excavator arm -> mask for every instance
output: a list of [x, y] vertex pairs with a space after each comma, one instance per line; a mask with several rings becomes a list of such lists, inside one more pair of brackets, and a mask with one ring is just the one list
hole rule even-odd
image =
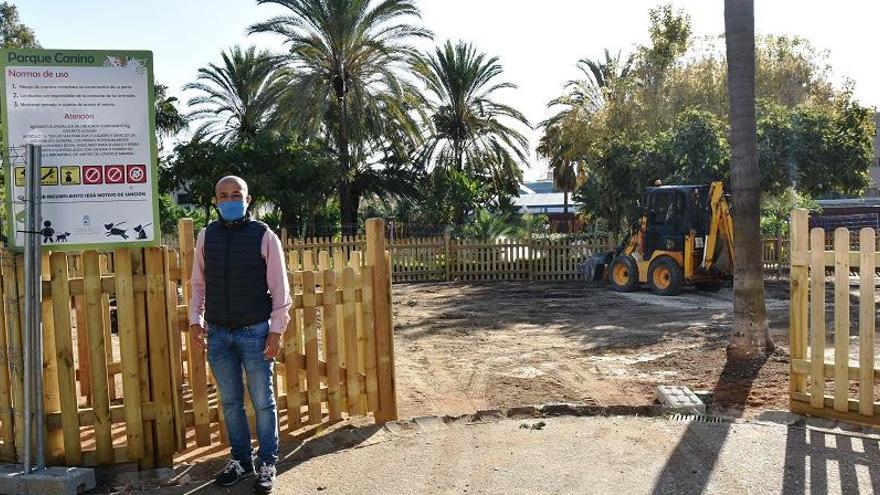
[[719, 261], [716, 257], [717, 247], [721, 244], [729, 254], [731, 271], [735, 256], [733, 242], [733, 223], [729, 205], [724, 195], [722, 182], [713, 182], [710, 186], [709, 195], [710, 217], [710, 225], [706, 240], [701, 268], [707, 272]]

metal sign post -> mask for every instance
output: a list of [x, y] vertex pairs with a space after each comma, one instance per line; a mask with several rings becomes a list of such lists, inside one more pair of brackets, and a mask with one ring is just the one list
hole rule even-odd
[[29, 474], [32, 470], [32, 449], [35, 450], [35, 462], [37, 471], [45, 469], [44, 448], [44, 423], [45, 419], [43, 399], [43, 373], [41, 314], [41, 228], [41, 163], [42, 151], [41, 146], [28, 144], [26, 154], [27, 168], [26, 173], [25, 202], [27, 206], [25, 222], [26, 239], [25, 248], [25, 325], [23, 354], [24, 378], [24, 473]]

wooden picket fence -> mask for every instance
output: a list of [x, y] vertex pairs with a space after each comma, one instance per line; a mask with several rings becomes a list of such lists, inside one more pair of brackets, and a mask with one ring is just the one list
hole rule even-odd
[[[176, 452], [225, 441], [222, 409], [201, 347], [192, 343], [187, 319], [194, 241], [192, 222], [186, 219], [179, 224], [180, 252], [168, 248], [120, 249], [102, 254], [92, 250], [79, 254], [53, 253], [44, 255], [42, 299], [47, 463], [74, 466], [137, 462], [140, 467], [171, 466]], [[283, 338], [283, 351], [274, 370], [281, 437], [301, 437], [348, 416], [372, 414], [379, 424], [396, 419], [389, 256], [386, 250], [382, 220], [370, 220], [363, 250], [353, 251], [345, 264], [322, 270], [288, 259], [292, 295], [291, 322]], [[17, 462], [23, 455], [23, 397], [22, 350], [24, 258], [6, 252], [2, 254], [0, 340], [5, 365], [0, 368], [0, 461]], [[247, 400], [246, 409], [253, 425], [253, 407]]]
[[[793, 412], [880, 426], [880, 403], [876, 386], [880, 377], [880, 369], [875, 358], [875, 343], [877, 243], [874, 229], [862, 228], [858, 235], [860, 249], [852, 250], [852, 234], [845, 228], [835, 229], [830, 247], [826, 241], [826, 233], [820, 228], [809, 229], [807, 210], [792, 211], [790, 271], [791, 284], [790, 343], [791, 364], [790, 407]], [[858, 324], [852, 325], [850, 306], [852, 272], [858, 273]], [[831, 315], [827, 314], [826, 293], [826, 279], [829, 271], [833, 273]], [[827, 337], [826, 326], [829, 319], [833, 332], [833, 354], [830, 359], [826, 352]], [[857, 358], [851, 347], [851, 331], [857, 329]]]
[[[565, 236], [556, 238], [498, 239], [487, 241], [467, 239], [454, 239], [447, 235], [442, 237], [402, 238], [390, 239], [388, 243], [392, 261], [392, 278], [394, 282], [471, 281], [475, 282], [509, 280], [551, 281], [578, 279], [578, 264], [597, 252], [614, 249], [614, 240], [607, 236], [581, 237]], [[333, 253], [340, 252], [342, 256], [361, 248], [366, 239], [362, 236], [354, 235], [350, 236], [289, 239], [282, 233], [286, 250], [294, 257], [301, 257], [304, 251], [326, 250]]]

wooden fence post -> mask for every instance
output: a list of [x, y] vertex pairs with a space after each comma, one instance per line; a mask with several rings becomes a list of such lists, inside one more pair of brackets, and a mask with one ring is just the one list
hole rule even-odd
[[810, 384], [811, 406], [821, 410], [824, 406], [825, 377], [824, 370], [826, 309], [825, 304], [825, 235], [822, 228], [813, 228], [810, 233], [810, 256], [811, 260], [810, 279], [810, 324], [811, 380]]
[[141, 395], [140, 368], [138, 361], [138, 338], [136, 334], [136, 311], [134, 299], [134, 288], [131, 251], [126, 248], [117, 248], [114, 253], [114, 261], [116, 277], [117, 311], [118, 331], [121, 355], [123, 395], [128, 398], [123, 402], [126, 425], [127, 449], [129, 460], [144, 460], [144, 447], [145, 443], [140, 399]]
[[859, 319], [859, 413], [865, 416], [874, 416], [874, 400], [873, 396], [874, 382], [874, 373], [875, 317], [876, 313], [875, 296], [875, 267], [876, 249], [875, 230], [863, 227], [860, 232], [860, 284]]
[[[206, 446], [211, 444], [210, 417], [208, 405], [206, 367], [204, 349], [196, 343], [193, 335], [189, 332], [189, 341], [187, 346], [188, 354], [188, 375], [193, 398], [193, 406], [196, 442], [198, 446]], [[192, 219], [186, 218], [178, 220], [178, 230], [181, 261], [181, 277], [183, 288], [184, 304], [189, 308], [192, 291], [191, 280], [194, 258], [194, 231]]]
[[534, 246], [532, 236], [530, 231], [527, 238], [527, 256], [528, 278], [531, 283], [534, 279], [534, 265], [536, 261], [536, 257], [534, 251]]
[[848, 412], [849, 372], [849, 345], [850, 323], [849, 300], [849, 272], [850, 234], [848, 228], [840, 227], [834, 230], [835, 271], [834, 302], [834, 341], [835, 345], [834, 378], [835, 389], [834, 398], [834, 410], [840, 412]]
[[83, 333], [87, 330], [89, 335], [89, 350], [92, 367], [91, 379], [92, 389], [92, 404], [94, 412], [94, 421], [96, 444], [96, 459], [99, 464], [111, 464], [114, 460], [114, 456], [111, 433], [110, 402], [108, 380], [104, 323], [101, 300], [102, 293], [99, 257], [96, 251], [91, 250], [83, 253], [81, 257], [81, 270], [84, 280], [84, 297], [87, 328], [77, 330]]
[[448, 229], [444, 231], [444, 249], [445, 279], [447, 282], [451, 281], [451, 257], [450, 248], [451, 236]]
[[[44, 373], [44, 412], [55, 412], [61, 410], [61, 405], [58, 384], [58, 365], [56, 357], [55, 335], [52, 296], [44, 294], [42, 302], [43, 365]], [[46, 428], [46, 462], [63, 462], [63, 430]], [[51, 274], [49, 252], [43, 252], [41, 258], [41, 278], [43, 282], [51, 282]]]
[[774, 240], [774, 258], [776, 262], [776, 274], [777, 278], [781, 278], [782, 274], [783, 263], [782, 248], [782, 240], [781, 233], [777, 233], [777, 234]]
[[155, 414], [155, 425], [154, 429], [156, 437], [155, 446], [156, 466], [173, 466], [173, 455], [175, 447], [175, 437], [173, 427], [173, 413], [172, 384], [167, 332], [168, 332], [166, 315], [164, 255], [160, 247], [144, 248], [146, 283], [146, 299], [148, 342], [151, 385]]
[[[0, 268], [3, 278], [3, 283], [0, 283], [0, 303], [3, 313], [0, 319], [0, 352], [6, 361], [6, 365], [0, 367], [0, 403], [6, 407], [0, 408], [0, 425], [2, 425], [2, 432], [3, 444], [0, 450], [3, 460], [9, 462], [15, 462], [15, 433], [13, 419], [13, 408], [17, 406], [13, 403], [12, 382], [8, 372], [12, 363], [10, 349], [8, 343], [7, 332], [11, 327], [6, 324], [13, 307], [6, 298], [7, 285], [6, 280], [7, 272], [6, 268]], [[5, 265], [13, 262], [10, 253], [4, 249], [0, 253], [0, 265]]]
[[395, 380], [393, 331], [391, 310], [390, 277], [389, 268], [385, 254], [386, 249], [384, 220], [376, 218], [367, 219], [366, 227], [367, 233], [367, 264], [373, 266], [373, 294], [375, 313], [375, 320], [377, 367], [379, 391], [379, 409], [376, 413], [376, 422], [380, 424], [396, 420], [398, 415]]
[[53, 298], [53, 312], [56, 337], [55, 341], [56, 349], [56, 358], [58, 362], [58, 386], [62, 417], [64, 452], [65, 463], [70, 466], [80, 465], [82, 458], [79, 415], [74, 364], [74, 352], [71, 333], [69, 277], [67, 254], [58, 252], [51, 255], [51, 283]]
[[790, 374], [791, 378], [790, 389], [792, 393], [805, 393], [807, 385], [806, 375], [802, 373], [795, 373], [793, 361], [806, 359], [809, 280], [808, 237], [808, 212], [804, 209], [795, 209], [791, 215], [790, 236], [791, 240], [789, 261], [790, 265], [790, 290], [791, 294], [790, 313], [790, 347], [791, 357]]

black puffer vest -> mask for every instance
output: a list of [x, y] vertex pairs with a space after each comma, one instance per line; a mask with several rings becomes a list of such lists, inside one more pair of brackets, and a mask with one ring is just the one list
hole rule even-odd
[[211, 324], [233, 328], [245, 327], [269, 320], [272, 308], [272, 301], [268, 289], [266, 278], [266, 264], [261, 252], [262, 239], [268, 228], [264, 223], [248, 219], [230, 224], [222, 221], [214, 221], [206, 228], [204, 244], [205, 278], [206, 285], [205, 320]]

